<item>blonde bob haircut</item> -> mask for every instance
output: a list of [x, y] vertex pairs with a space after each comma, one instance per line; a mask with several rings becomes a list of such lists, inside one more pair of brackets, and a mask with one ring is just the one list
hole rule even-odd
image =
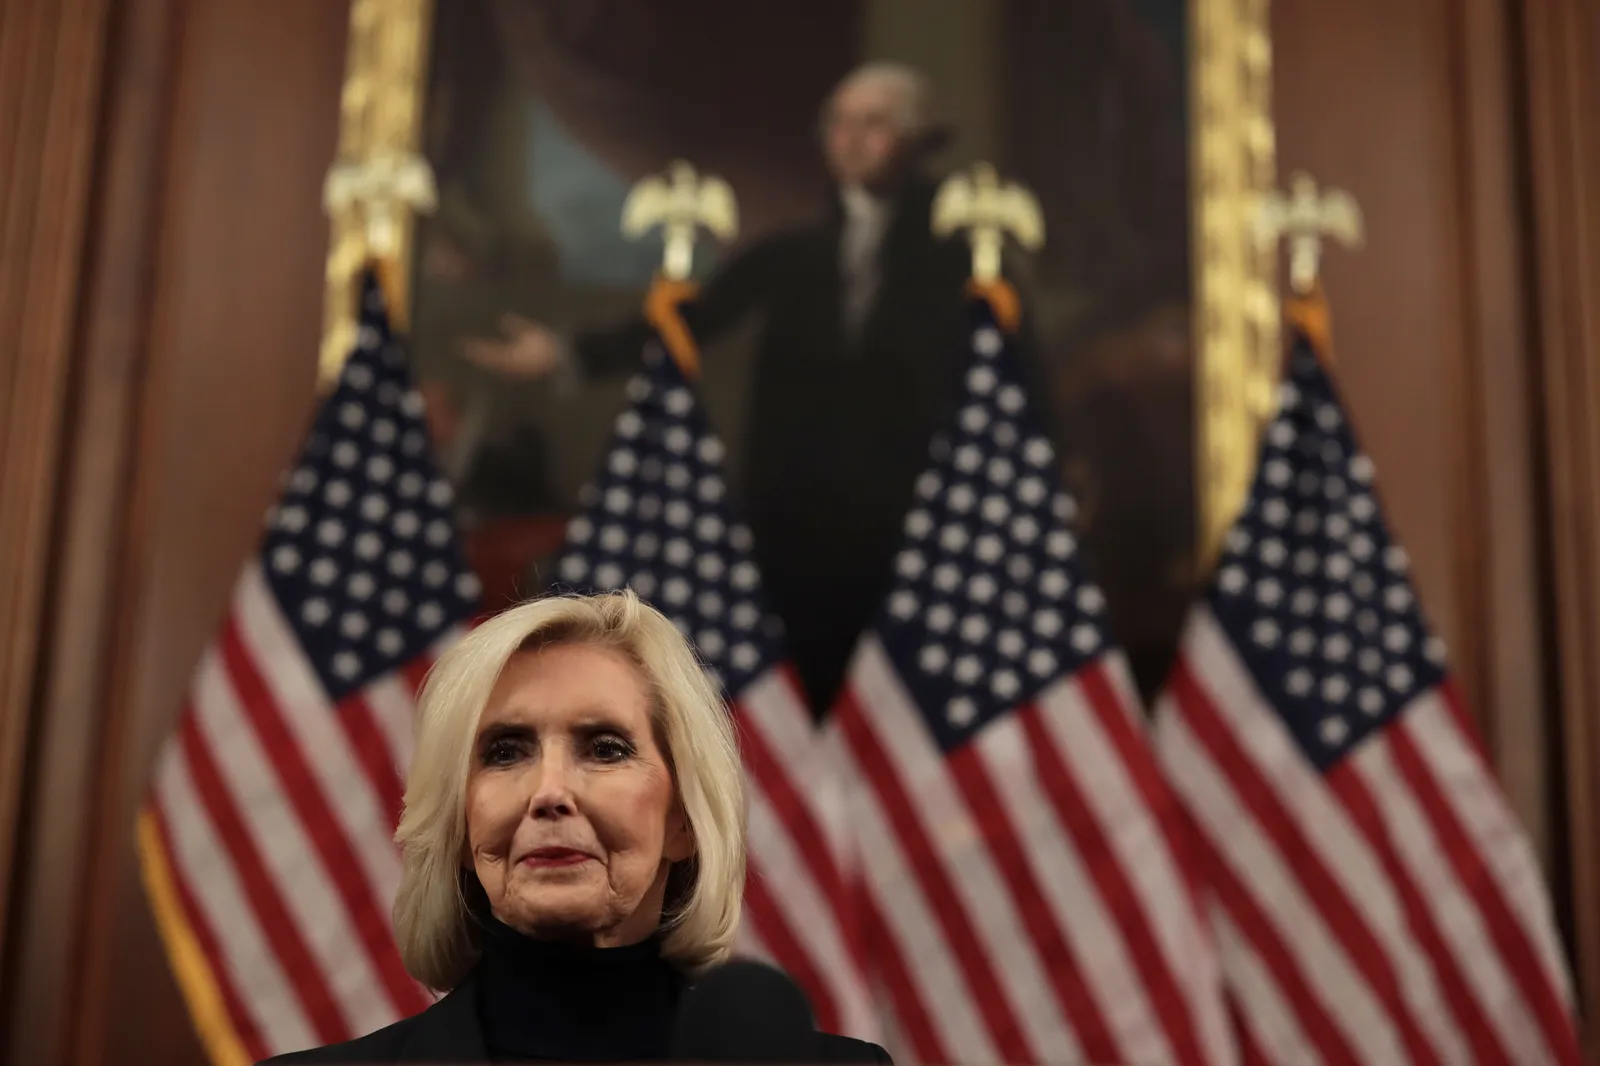
[[724, 961], [731, 952], [739, 922], [746, 861], [743, 777], [731, 719], [720, 694], [673, 623], [629, 591], [589, 596], [551, 596], [510, 608], [479, 626], [443, 654], [430, 673], [422, 693], [415, 732], [416, 743], [396, 839], [402, 854], [403, 872], [393, 914], [400, 953], [409, 972], [429, 987], [448, 991], [464, 978], [478, 957], [476, 922], [463, 885], [467, 877], [466, 791], [479, 721], [504, 665], [518, 652], [565, 644], [585, 644], [617, 649], [637, 664], [651, 691], [656, 739], [663, 748], [694, 839], [694, 855], [671, 871], [662, 918], [662, 955], [690, 974]]

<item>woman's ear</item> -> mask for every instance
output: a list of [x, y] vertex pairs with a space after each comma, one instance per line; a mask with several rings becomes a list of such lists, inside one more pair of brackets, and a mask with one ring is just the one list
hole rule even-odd
[[667, 831], [663, 851], [663, 857], [674, 863], [682, 862], [693, 856], [696, 850], [693, 830], [681, 802], [676, 802], [668, 817]]

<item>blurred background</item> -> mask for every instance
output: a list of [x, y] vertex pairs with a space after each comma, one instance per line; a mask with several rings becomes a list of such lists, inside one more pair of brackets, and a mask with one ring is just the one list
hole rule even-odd
[[[193, 672], [313, 412], [329, 237], [321, 185], [336, 154], [350, 8], [337, 0], [8, 0], [0, 14], [0, 1062], [25, 1063], [204, 1062], [140, 887], [132, 821]], [[816, 141], [819, 106], [841, 75], [866, 58], [901, 59], [927, 74], [952, 131], [940, 169], [988, 159], [1039, 196], [1049, 241], [1022, 278], [1064, 479], [1081, 501], [1084, 538], [1142, 685], [1158, 684], [1197, 581], [1193, 332], [1191, 14], [1183, 0], [831, 0], [794, 4], [440, 0], [432, 17], [421, 143], [438, 181], [439, 210], [418, 222], [410, 271], [415, 356], [437, 449], [457, 488], [466, 546], [495, 606], [536, 590], [622, 399], [622, 384], [504, 383], [462, 358], [463, 344], [503, 335], [508, 314], [564, 333], [615, 323], [636, 309], [660, 259], [660, 242], [625, 242], [615, 223], [631, 184], [680, 155], [727, 179], [740, 197], [740, 243], [699, 259], [705, 272], [749, 242], [813, 216], [829, 189]], [[1366, 248], [1324, 258], [1338, 351], [1336, 369], [1433, 624], [1444, 638], [1498, 774], [1544, 865], [1585, 1004], [1600, 1005], [1600, 204], [1600, 9], [1586, 0], [1273, 0], [1271, 97], [1280, 176], [1300, 168], [1355, 195], [1366, 217]], [[750, 342], [736, 331], [706, 352], [705, 396], [715, 424], [739, 437]]]
[[[929, 80], [948, 137], [928, 165], [936, 174], [983, 159], [1036, 192], [1049, 236], [1042, 253], [1027, 264], [1031, 328], [1065, 478], [1087, 510], [1083, 521], [1125, 643], [1157, 684], [1194, 579], [1193, 406], [1187, 312], [1189, 289], [1187, 14], [1181, 0], [1055, 3], [1050, 0], [962, 0], [936, 5], [838, 0], [803, 6], [700, 2], [692, 19], [666, 16], [649, 1], [546, 5], [460, 0], [436, 14], [424, 149], [440, 181], [441, 208], [419, 226], [414, 330], [419, 373], [431, 384], [432, 410], [450, 419], [448, 461], [462, 490], [473, 541], [495, 597], [532, 587], [605, 444], [624, 389], [621, 378], [572, 390], [511, 384], [461, 358], [462, 343], [505, 338], [506, 315], [565, 331], [611, 325], [636, 311], [661, 257], [660, 240], [630, 241], [616, 224], [631, 185], [681, 156], [730, 182], [739, 200], [742, 225], [733, 245], [697, 256], [700, 275], [773, 233], [810, 222], [825, 209], [831, 185], [817, 137], [823, 101], [848, 70], [874, 57], [907, 61]], [[712, 342], [702, 385], [714, 425], [732, 442], [743, 439], [754, 346], [748, 328]], [[735, 446], [729, 474], [738, 483], [742, 456]]]

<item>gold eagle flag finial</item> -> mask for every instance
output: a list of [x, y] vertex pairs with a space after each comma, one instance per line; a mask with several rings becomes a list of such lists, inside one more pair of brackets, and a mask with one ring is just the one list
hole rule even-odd
[[405, 245], [410, 217], [436, 211], [438, 195], [433, 174], [427, 162], [417, 153], [384, 150], [362, 158], [342, 158], [329, 169], [323, 185], [323, 201], [333, 234], [327, 266], [328, 282], [343, 298], [329, 300], [319, 365], [319, 387], [331, 390], [356, 339], [356, 321], [351, 298], [353, 281], [368, 263], [378, 272], [393, 321], [404, 322], [405, 306], [396, 294], [403, 291]]
[[732, 240], [738, 229], [738, 211], [733, 191], [727, 182], [715, 175], [700, 175], [688, 161], [675, 160], [664, 173], [644, 178], [633, 187], [623, 205], [621, 228], [626, 237], [637, 239], [656, 227], [661, 229], [664, 243], [663, 276], [672, 281], [685, 281], [690, 277], [698, 229], [702, 227], [724, 242]]
[[1004, 239], [1008, 234], [1026, 249], [1035, 250], [1043, 245], [1045, 232], [1043, 219], [1036, 197], [1026, 188], [1017, 182], [1002, 182], [992, 164], [979, 162], [966, 171], [953, 174], [940, 185], [932, 205], [931, 224], [934, 234], [942, 237], [962, 229], [966, 229], [972, 252], [972, 280], [982, 285], [1000, 279]]
[[325, 211], [335, 218], [358, 212], [364, 224], [365, 250], [372, 257], [386, 260], [399, 252], [402, 220], [406, 212], [429, 214], [437, 208], [437, 192], [432, 170], [418, 153], [379, 152], [365, 159], [338, 161], [329, 171], [324, 181], [323, 196]]
[[1311, 175], [1301, 171], [1291, 175], [1288, 192], [1274, 191], [1263, 198], [1256, 213], [1255, 233], [1258, 246], [1264, 250], [1272, 247], [1282, 238], [1288, 245], [1290, 285], [1293, 292], [1302, 296], [1311, 294], [1317, 285], [1323, 238], [1332, 237], [1348, 247], [1357, 248], [1364, 243], [1364, 226], [1360, 208], [1352, 195], [1341, 189], [1320, 190]]

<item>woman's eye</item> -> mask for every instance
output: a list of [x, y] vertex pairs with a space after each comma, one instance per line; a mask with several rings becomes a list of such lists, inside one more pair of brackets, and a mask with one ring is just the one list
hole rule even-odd
[[593, 755], [602, 762], [616, 762], [625, 759], [631, 755], [633, 751], [632, 746], [619, 737], [611, 736], [603, 736], [595, 739], [592, 746]]
[[520, 751], [514, 742], [502, 739], [493, 741], [485, 747], [482, 755], [483, 763], [488, 766], [503, 766], [511, 764], [518, 758]]

